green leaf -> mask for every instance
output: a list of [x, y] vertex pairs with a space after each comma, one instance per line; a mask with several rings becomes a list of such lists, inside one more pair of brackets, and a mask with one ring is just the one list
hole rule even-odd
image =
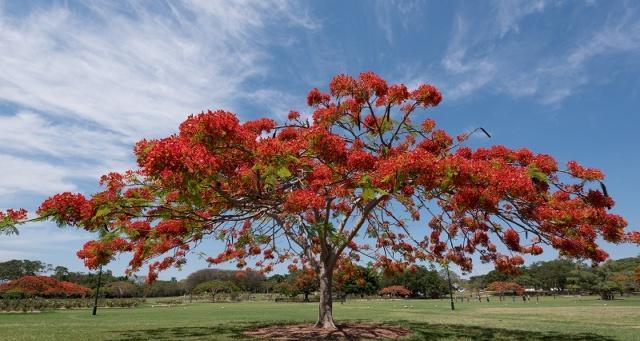
[[378, 188], [376, 188], [376, 192], [384, 196], [384, 195], [388, 195], [389, 193], [386, 191], [382, 189]]
[[103, 207], [99, 209], [98, 209], [94, 217], [97, 218], [107, 215], [110, 211], [110, 208], [108, 207]]
[[283, 166], [278, 169], [276, 174], [281, 178], [283, 178], [290, 177], [292, 174], [286, 166]]
[[264, 180], [265, 184], [266, 184], [272, 187], [276, 184], [277, 180], [276, 176], [272, 175], [267, 175]]
[[375, 198], [376, 191], [372, 188], [364, 188], [362, 194], [362, 198], [364, 198], [366, 200], [370, 200]]
[[538, 168], [534, 165], [530, 164], [527, 168], [527, 173], [530, 178], [538, 180], [543, 182], [548, 183], [549, 181], [545, 173], [543, 172]]

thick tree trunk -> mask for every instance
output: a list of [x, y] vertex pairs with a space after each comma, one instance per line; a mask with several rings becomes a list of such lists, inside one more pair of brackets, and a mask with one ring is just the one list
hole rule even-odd
[[326, 264], [320, 265], [319, 280], [319, 288], [320, 296], [318, 321], [315, 326], [316, 328], [331, 329], [336, 329], [333, 319], [332, 312], [332, 279], [333, 269], [328, 267]]

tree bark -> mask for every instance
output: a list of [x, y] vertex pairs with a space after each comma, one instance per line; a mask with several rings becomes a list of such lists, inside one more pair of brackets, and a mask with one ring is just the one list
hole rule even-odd
[[332, 281], [333, 269], [325, 263], [320, 265], [319, 278], [319, 288], [320, 296], [318, 320], [315, 326], [316, 328], [329, 329], [336, 329], [333, 319], [332, 312]]

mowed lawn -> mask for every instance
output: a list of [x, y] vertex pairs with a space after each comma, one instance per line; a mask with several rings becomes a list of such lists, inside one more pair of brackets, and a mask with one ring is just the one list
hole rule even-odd
[[[558, 297], [523, 303], [520, 299], [513, 303], [510, 298], [503, 302], [493, 299], [489, 303], [476, 301], [456, 303], [456, 312], [451, 311], [447, 300], [353, 300], [343, 304], [335, 303], [334, 314], [337, 321], [376, 321], [405, 326], [413, 330], [411, 340], [640, 340], [640, 297], [628, 298], [612, 301], [601, 301], [593, 297], [586, 298]], [[238, 303], [201, 303], [169, 307], [153, 307], [149, 304], [133, 309], [100, 309], [98, 316], [90, 316], [90, 310], [65, 310], [26, 314], [0, 313], [0, 340], [242, 340], [242, 330], [267, 324], [294, 322], [314, 322], [317, 306], [313, 303], [242, 302]]]

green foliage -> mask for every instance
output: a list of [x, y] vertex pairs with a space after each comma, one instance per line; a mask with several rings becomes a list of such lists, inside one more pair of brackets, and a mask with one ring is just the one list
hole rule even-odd
[[239, 291], [239, 289], [233, 282], [224, 280], [213, 280], [198, 284], [193, 291], [193, 292], [197, 294], [209, 294], [213, 302], [217, 294], [222, 293], [231, 293]]
[[429, 269], [423, 266], [419, 266], [413, 271], [409, 269], [392, 277], [382, 278], [380, 286], [385, 287], [396, 285], [400, 285], [408, 289], [412, 292], [412, 296], [416, 297], [433, 298], [438, 298], [448, 293], [448, 284], [445, 276], [434, 269]]
[[528, 174], [530, 178], [546, 183], [550, 182], [549, 181], [545, 173], [541, 171], [538, 167], [533, 164], [529, 164], [527, 168], [527, 174]]
[[[0, 299], [0, 311], [11, 312], [26, 312], [50, 310], [69, 309], [87, 309], [92, 308], [94, 304], [94, 300], [89, 298], [75, 299], [40, 299], [31, 298], [27, 299]], [[97, 301], [99, 307], [121, 308], [135, 308], [146, 301], [143, 299], [101, 299]]]
[[16, 259], [0, 263], [0, 282], [7, 281], [19, 278], [24, 276], [31, 275], [37, 275], [45, 272], [50, 270], [51, 265], [44, 263], [40, 261], [22, 260], [14, 260]]

